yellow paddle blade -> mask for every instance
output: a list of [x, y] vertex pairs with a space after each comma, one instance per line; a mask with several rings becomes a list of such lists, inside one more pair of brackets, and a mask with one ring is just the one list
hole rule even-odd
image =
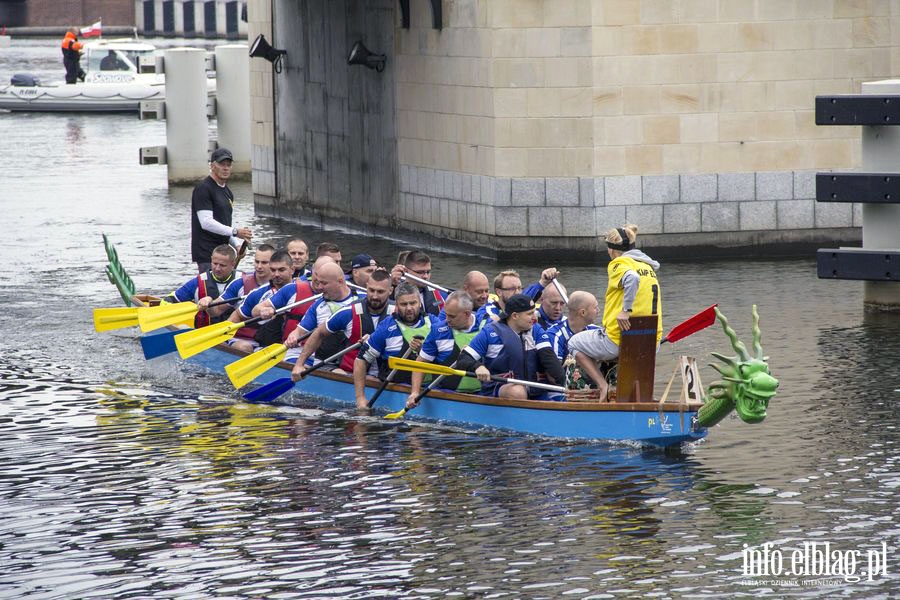
[[407, 409], [403, 407], [400, 411], [392, 413], [387, 414], [384, 418], [389, 419], [401, 419], [404, 415]]
[[285, 356], [287, 348], [284, 344], [277, 343], [269, 346], [264, 349], [251, 354], [226, 366], [225, 371], [235, 388], [239, 389], [252, 381], [266, 371], [278, 364]]
[[194, 316], [186, 316], [184, 320], [173, 323], [173, 325], [184, 325], [191, 329], [195, 328], [195, 321]]
[[227, 321], [179, 334], [174, 336], [175, 343], [181, 357], [186, 359], [226, 341], [232, 338], [235, 332], [242, 327], [244, 323], [235, 323]]
[[198, 311], [197, 305], [192, 302], [182, 302], [175, 304], [162, 304], [158, 306], [140, 308], [137, 314], [139, 325], [142, 332], [149, 332], [170, 325], [185, 323], [193, 326], [193, 319]]
[[134, 307], [118, 307], [114, 308], [95, 308], [93, 311], [93, 319], [95, 330], [99, 332], [134, 326], [138, 325], [138, 308]]
[[436, 364], [394, 357], [390, 357], [388, 361], [389, 368], [407, 371], [421, 372], [426, 374], [439, 375], [457, 375], [464, 376], [467, 372]]

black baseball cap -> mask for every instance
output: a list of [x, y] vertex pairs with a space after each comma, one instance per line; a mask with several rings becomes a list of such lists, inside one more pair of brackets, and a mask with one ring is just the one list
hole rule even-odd
[[508, 318], [512, 313], [525, 312], [535, 309], [535, 305], [532, 299], [528, 296], [524, 294], [515, 294], [506, 300], [504, 309], [501, 314], [501, 318]]
[[214, 162], [218, 163], [224, 160], [233, 160], [233, 156], [230, 150], [224, 147], [220, 147], [213, 151], [210, 158], [210, 162]]

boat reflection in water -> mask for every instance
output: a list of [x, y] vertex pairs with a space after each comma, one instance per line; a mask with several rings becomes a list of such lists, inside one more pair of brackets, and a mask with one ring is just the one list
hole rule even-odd
[[[85, 43], [85, 61], [86, 75], [84, 83], [67, 84], [61, 81], [43, 84], [35, 77], [27, 73], [20, 73], [13, 76], [10, 83], [0, 89], [0, 109], [15, 111], [76, 112], [137, 112], [142, 101], [165, 99], [165, 76], [154, 72], [142, 72], [141, 65], [154, 64], [156, 47], [149, 43], [130, 39], [113, 39]], [[215, 95], [215, 79], [207, 79], [208, 95]]]

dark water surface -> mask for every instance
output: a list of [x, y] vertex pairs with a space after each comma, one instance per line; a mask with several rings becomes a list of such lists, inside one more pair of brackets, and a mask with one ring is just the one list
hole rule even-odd
[[[672, 263], [660, 269], [666, 302], [666, 329], [716, 301], [748, 343], [751, 303], [759, 304], [765, 350], [782, 385], [764, 423], [753, 427], [729, 418], [700, 443], [671, 454], [624, 445], [575, 443], [490, 432], [473, 433], [358, 416], [298, 397], [296, 406], [272, 407], [243, 404], [225, 378], [172, 362], [143, 360], [134, 329], [94, 334], [90, 309], [118, 305], [117, 294], [105, 279], [101, 231], [109, 234], [140, 290], [167, 292], [191, 274], [188, 251], [189, 188], [167, 188], [164, 168], [137, 166], [138, 147], [165, 143], [165, 123], [142, 121], [133, 116], [0, 114], [0, 210], [4, 233], [0, 287], [4, 332], [0, 344], [0, 597], [56, 598], [531, 597], [897, 597], [898, 583], [898, 400], [900, 396], [900, 317], [864, 315], [860, 283], [816, 280], [814, 260]], [[887, 545], [888, 574], [849, 583], [842, 577], [744, 577], [741, 549], [769, 542], [786, 554], [810, 541], [862, 552], [856, 574], [865, 569], [866, 551]], [[280, 241], [297, 232], [313, 242], [335, 239], [348, 257], [364, 250], [386, 262], [403, 244], [293, 225], [254, 215], [249, 184], [236, 184], [236, 223], [250, 223], [258, 240]], [[713, 327], [660, 352], [658, 380], [666, 379], [680, 353], [707, 360], [710, 350], [732, 353], [721, 330]], [[475, 257], [435, 253], [435, 280], [453, 286], [470, 267], [493, 273], [506, 266]], [[20, 60], [33, 60], [30, 70], [55, 70], [56, 54], [33, 42], [0, 53], [0, 77], [6, 80]], [[603, 268], [559, 265], [568, 287], [599, 291], [606, 277]], [[528, 281], [537, 276], [541, 265], [518, 265]]]

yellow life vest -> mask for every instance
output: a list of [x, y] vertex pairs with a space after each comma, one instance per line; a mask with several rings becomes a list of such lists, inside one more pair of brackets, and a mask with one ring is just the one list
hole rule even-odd
[[662, 297], [656, 274], [652, 267], [648, 264], [623, 255], [612, 260], [608, 266], [608, 287], [606, 291], [604, 309], [602, 322], [606, 330], [607, 337], [616, 344], [620, 345], [621, 333], [616, 316], [623, 310], [624, 292], [622, 285], [622, 277], [629, 271], [634, 271], [639, 277], [639, 284], [632, 309], [632, 316], [647, 316], [654, 315], [658, 316], [657, 333], [657, 344], [659, 344], [662, 336]]

